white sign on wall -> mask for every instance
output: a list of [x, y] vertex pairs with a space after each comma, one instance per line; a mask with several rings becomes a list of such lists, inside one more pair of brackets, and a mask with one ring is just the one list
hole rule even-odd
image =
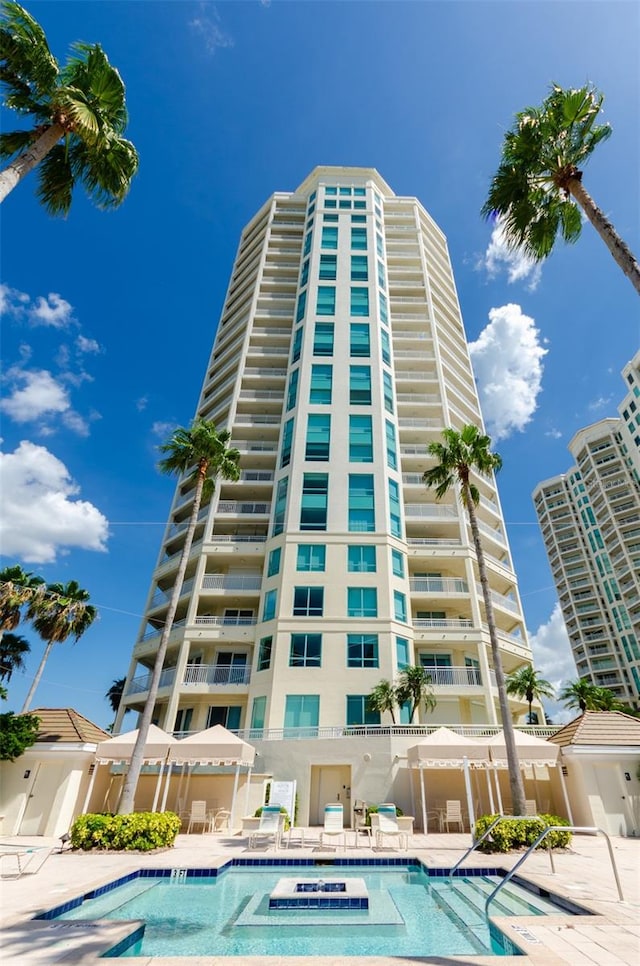
[[269, 805], [279, 805], [287, 810], [292, 826], [294, 822], [295, 800], [296, 790], [296, 781], [272, 781], [270, 790]]

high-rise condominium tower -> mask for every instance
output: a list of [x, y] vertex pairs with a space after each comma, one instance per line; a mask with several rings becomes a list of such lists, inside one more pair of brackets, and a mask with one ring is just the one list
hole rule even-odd
[[[196, 414], [232, 431], [231, 444], [241, 452], [239, 483], [220, 482], [212, 502], [202, 509], [171, 640], [156, 711], [157, 724], [172, 732], [196, 731], [217, 723], [244, 733], [269, 761], [269, 749], [291, 738], [344, 737], [343, 756], [354, 728], [376, 736], [392, 718], [368, 708], [367, 696], [382, 679], [392, 681], [406, 665], [423, 664], [431, 671], [438, 706], [419, 718], [428, 723], [499, 723], [498, 704], [478, 572], [465, 512], [455, 492], [439, 503], [421, 480], [432, 461], [426, 450], [446, 426], [483, 425], [444, 235], [415, 198], [397, 196], [373, 168], [317, 167], [293, 193], [275, 193], [243, 231]], [[495, 482], [478, 478], [482, 499], [478, 509], [505, 672], [532, 661]], [[191, 492], [179, 483], [147, 601], [145, 621], [133, 651], [122, 708], [141, 709], [190, 513]], [[513, 701], [514, 716], [525, 715], [526, 703]], [[397, 723], [407, 722], [407, 708], [395, 710]]]
[[640, 701], [640, 357], [640, 351], [622, 372], [629, 390], [619, 407], [620, 417], [604, 419], [579, 431], [568, 445], [576, 463], [567, 473], [540, 483], [533, 493], [534, 501], [579, 676], [610, 690], [622, 701], [638, 706]]

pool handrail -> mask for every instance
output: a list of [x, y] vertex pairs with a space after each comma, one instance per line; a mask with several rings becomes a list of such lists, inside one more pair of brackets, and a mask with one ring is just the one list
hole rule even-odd
[[469, 855], [486, 839], [497, 824], [506, 817], [500, 813], [488, 827], [480, 838], [474, 841], [462, 856], [449, 871], [447, 878], [448, 880], [452, 879], [455, 872]]
[[[619, 901], [624, 901], [624, 897], [609, 835], [602, 829], [597, 827], [563, 826], [549, 826], [543, 830], [511, 869], [506, 874], [488, 896], [485, 903], [485, 916], [488, 922], [488, 911], [489, 905], [496, 895], [511, 879], [519, 868], [549, 833], [556, 831], [592, 834], [596, 835], [599, 833], [605, 836], [608, 848], [619, 897]], [[549, 850], [552, 872], [555, 872], [551, 850]]]

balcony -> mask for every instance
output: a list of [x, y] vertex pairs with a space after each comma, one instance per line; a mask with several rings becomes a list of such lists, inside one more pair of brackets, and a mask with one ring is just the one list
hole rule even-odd
[[210, 542], [216, 544], [230, 544], [255, 543], [265, 543], [267, 539], [266, 535], [229, 534], [217, 534], [213, 533], [210, 539]]
[[[151, 681], [152, 674], [150, 672], [146, 674], [133, 679], [130, 683], [125, 693], [126, 697], [136, 694], [148, 692]], [[175, 682], [176, 667], [163, 669], [160, 677], [159, 688], [170, 687]]]
[[234, 626], [254, 626], [258, 623], [256, 618], [235, 617], [217, 616], [204, 615], [200, 616], [196, 616], [194, 623], [200, 626], [215, 626], [219, 627]]
[[[166, 591], [159, 589], [155, 592], [151, 602], [150, 607], [154, 608], [169, 602], [173, 593], [173, 588]], [[184, 582], [180, 591], [180, 596], [190, 593], [194, 584], [193, 578]]]
[[239, 514], [269, 516], [271, 511], [271, 502], [263, 502], [221, 501], [218, 505], [218, 514]]
[[[140, 642], [145, 642], [155, 637], [159, 637], [164, 627], [160, 626], [159, 627], [150, 629], [140, 638]], [[186, 619], [181, 619], [183, 620], [174, 621], [172, 625], [171, 631], [184, 627], [186, 624]]]
[[[431, 678], [432, 685], [437, 688], [450, 688], [482, 687], [483, 683], [480, 669], [475, 667], [461, 666], [424, 667]], [[491, 686], [496, 687], [495, 673], [490, 669]]]
[[202, 579], [202, 590], [243, 591], [260, 591], [262, 583], [262, 578], [261, 574], [251, 575], [241, 575], [205, 574]]
[[415, 630], [437, 630], [442, 629], [458, 631], [474, 629], [474, 625], [472, 621], [467, 619], [425, 618], [416, 618], [411, 621], [412, 625]]
[[457, 519], [457, 514], [454, 507], [444, 505], [426, 504], [405, 504], [405, 518], [416, 518], [439, 519], [448, 518], [452, 520]]
[[183, 678], [183, 685], [211, 685], [215, 686], [248, 685], [250, 681], [251, 673], [250, 667], [246, 665], [233, 666], [225, 665], [214, 665], [192, 664], [186, 666]]
[[444, 594], [468, 594], [468, 585], [465, 580], [457, 578], [441, 578], [437, 577], [427, 578], [416, 577], [409, 580], [411, 593], [435, 594], [439, 595]]

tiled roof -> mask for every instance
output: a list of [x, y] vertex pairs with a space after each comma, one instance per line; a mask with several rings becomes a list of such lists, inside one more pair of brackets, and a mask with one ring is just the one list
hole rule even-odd
[[640, 745], [640, 720], [630, 715], [617, 711], [586, 711], [554, 734], [548, 740], [562, 746], [573, 745]]
[[38, 716], [40, 723], [36, 742], [98, 743], [110, 737], [108, 733], [71, 708], [35, 708], [31, 713]]

